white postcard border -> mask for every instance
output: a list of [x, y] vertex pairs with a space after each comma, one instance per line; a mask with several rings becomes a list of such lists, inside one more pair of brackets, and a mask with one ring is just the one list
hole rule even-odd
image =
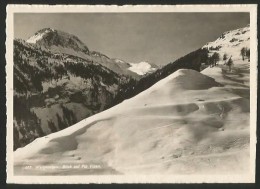
[[[7, 163], [7, 183], [39, 184], [42, 183], [60, 183], [64, 184], [75, 183], [251, 183], [255, 182], [256, 133], [257, 103], [257, 62], [258, 58], [257, 53], [257, 5], [247, 4], [241, 5], [167, 5], [139, 5], [135, 6], [129, 5], [121, 6], [111, 5], [113, 6], [100, 5], [96, 6], [92, 5], [26, 5], [8, 5], [7, 8], [6, 31], [7, 36], [6, 45], [6, 75], [7, 121], [7, 142], [6, 146], [7, 151], [7, 155], [6, 159]], [[13, 17], [14, 13], [62, 13], [60, 12], [73, 13], [92, 13], [96, 12], [100, 13], [131, 12], [250, 12], [250, 49], [252, 53], [250, 58], [251, 62], [250, 67], [250, 174], [244, 175], [171, 175], [136, 175], [118, 176], [114, 175], [82, 176], [15, 176], [13, 170], [13, 107], [13, 37], [14, 28]]]

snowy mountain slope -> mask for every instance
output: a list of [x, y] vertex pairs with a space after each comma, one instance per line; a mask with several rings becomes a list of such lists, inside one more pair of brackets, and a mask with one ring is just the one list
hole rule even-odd
[[34, 35], [29, 38], [26, 42], [35, 44], [37, 41], [42, 40], [45, 35], [50, 32], [54, 32], [54, 29], [48, 28], [47, 28], [43, 30], [39, 32], [38, 32]]
[[207, 44], [201, 48], [203, 48], [208, 49], [211, 55], [212, 54], [215, 52], [219, 53], [222, 59], [224, 54], [227, 54], [228, 57], [231, 57], [232, 55], [232, 59], [240, 59], [241, 57], [240, 51], [243, 47], [251, 49], [250, 48], [250, 27], [248, 24], [248, 26], [234, 30], [225, 32], [216, 40]]
[[[249, 168], [249, 88], [247, 84], [249, 78], [248, 61], [242, 61], [232, 74], [228, 72], [226, 66], [222, 66], [204, 69], [203, 74], [196, 71], [183, 69], [177, 71], [136, 96], [120, 104], [105, 111], [90, 117], [65, 130], [38, 139], [25, 147], [15, 151], [15, 174], [19, 175], [34, 174], [44, 175], [53, 174], [65, 175], [92, 174], [198, 174], [242, 174], [246, 174]], [[62, 168], [61, 165], [95, 165], [98, 169], [78, 169]], [[55, 169], [36, 169], [38, 165], [55, 166]], [[29, 170], [24, 170], [23, 166], [29, 164], [33, 167]], [[236, 79], [242, 74], [241, 80]]]

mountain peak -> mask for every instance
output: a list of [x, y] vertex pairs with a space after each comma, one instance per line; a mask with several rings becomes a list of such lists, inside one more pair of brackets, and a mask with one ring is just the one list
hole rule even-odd
[[45, 35], [51, 32], [53, 32], [57, 31], [51, 28], [45, 28], [43, 29], [42, 29], [38, 31], [25, 42], [31, 43], [35, 43], [33, 44], [37, 43], [37, 41], [41, 40]]
[[85, 44], [77, 37], [71, 34], [61, 31], [51, 28], [44, 28], [38, 31], [26, 41], [27, 43], [36, 44], [43, 46], [48, 49], [58, 51], [64, 52], [64, 49], [68, 49], [76, 51], [79, 51], [88, 54], [89, 50]]
[[48, 31], [49, 32], [53, 32], [58, 31], [52, 28], [44, 28], [40, 30], [36, 33], [44, 32]]

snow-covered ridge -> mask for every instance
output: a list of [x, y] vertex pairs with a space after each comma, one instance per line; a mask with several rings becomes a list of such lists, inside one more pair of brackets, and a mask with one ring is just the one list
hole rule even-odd
[[230, 46], [234, 46], [234, 44], [238, 44], [240, 42], [248, 40], [248, 39], [250, 36], [250, 29], [248, 25], [247, 27], [241, 28], [234, 30], [226, 32], [225, 32], [216, 40], [212, 42], [207, 43], [203, 48], [211, 48], [211, 47], [215, 48], [220, 46], [220, 47], [229, 45]]
[[130, 63], [131, 67], [128, 68], [129, 70], [138, 74], [139, 75], [144, 75], [150, 72], [152, 72], [156, 70], [157, 68], [152, 67], [148, 62], [143, 62], [145, 61], [138, 63]]
[[55, 30], [51, 28], [47, 28], [45, 29], [44, 29], [38, 32], [34, 35], [29, 38], [26, 42], [28, 43], [32, 43], [34, 44], [38, 41], [42, 39], [44, 35], [48, 34], [46, 33], [54, 32]]

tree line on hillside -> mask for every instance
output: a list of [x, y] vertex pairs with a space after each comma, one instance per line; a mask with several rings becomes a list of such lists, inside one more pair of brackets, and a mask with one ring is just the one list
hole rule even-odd
[[102, 81], [104, 84], [109, 85], [117, 84], [119, 83], [119, 79], [120, 77], [114, 72], [109, 70], [103, 69], [101, 65], [87, 64], [85, 64], [80, 62], [76, 63], [71, 62], [67, 62], [65, 63], [64, 64], [64, 69], [65, 69], [71, 73], [73, 75], [78, 76], [85, 79], [94, 79]]
[[[40, 53], [35, 49], [24, 46], [22, 46], [18, 43], [20, 45], [16, 45], [14, 49], [14, 60], [15, 64], [14, 75], [15, 87], [17, 92], [24, 93], [28, 91], [41, 92], [43, 89], [42, 83], [46, 81], [47, 82], [53, 80], [59, 81], [63, 76], [67, 76], [70, 74], [80, 77], [84, 79], [95, 79], [101, 81], [105, 84], [109, 86], [114, 84], [118, 85], [120, 82], [124, 82], [125, 77], [121, 76], [99, 64], [94, 64], [88, 61], [81, 59], [77, 59], [73, 61], [74, 56], [70, 56], [70, 61], [61, 58], [57, 59], [54, 55], [50, 56], [45, 53]], [[40, 56], [34, 56], [38, 54]]]

